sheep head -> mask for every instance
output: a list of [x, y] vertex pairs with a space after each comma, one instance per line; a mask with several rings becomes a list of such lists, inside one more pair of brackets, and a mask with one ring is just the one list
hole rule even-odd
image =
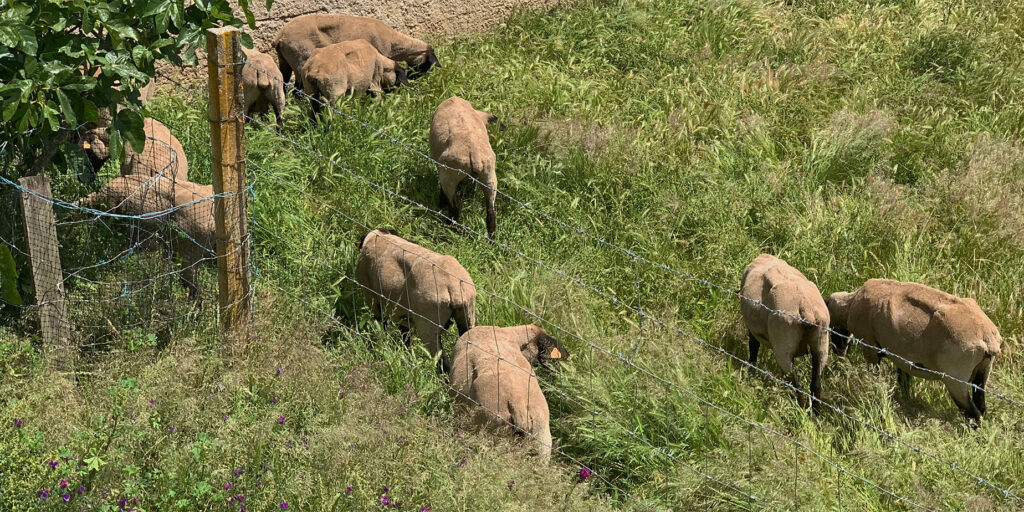
[[434, 66], [440, 68], [442, 67], [432, 47], [428, 46], [423, 58], [417, 63], [411, 64], [412, 76], [416, 78], [428, 72]]
[[831, 327], [834, 332], [830, 332], [830, 341], [833, 352], [840, 356], [844, 355], [849, 344], [851, 332], [847, 328], [847, 324], [849, 305], [854, 294], [847, 292], [838, 292], [830, 295], [824, 300], [829, 312]]
[[555, 339], [547, 335], [541, 327], [532, 324], [528, 326], [528, 336], [526, 340], [520, 344], [520, 349], [524, 357], [534, 366], [538, 365], [547, 366], [552, 360], [563, 360], [568, 358], [569, 354], [565, 349], [561, 347]]

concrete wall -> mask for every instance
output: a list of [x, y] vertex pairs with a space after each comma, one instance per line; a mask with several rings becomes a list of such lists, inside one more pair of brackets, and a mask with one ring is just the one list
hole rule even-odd
[[398, 30], [434, 43], [440, 42], [447, 37], [459, 34], [484, 31], [504, 21], [515, 11], [528, 8], [550, 8], [567, 0], [276, 0], [269, 13], [265, 9], [263, 0], [253, 0], [258, 29], [253, 34], [256, 49], [266, 52], [281, 27], [290, 19], [300, 15], [314, 13], [344, 13], [378, 18]]

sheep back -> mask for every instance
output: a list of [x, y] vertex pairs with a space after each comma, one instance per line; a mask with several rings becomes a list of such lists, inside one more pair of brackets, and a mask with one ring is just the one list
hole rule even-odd
[[[827, 331], [800, 321], [792, 315], [824, 327], [830, 324], [829, 311], [817, 287], [798, 270], [779, 258], [766, 254], [760, 254], [746, 269], [742, 278], [741, 293], [744, 297], [741, 301], [741, 314], [747, 327], [754, 336], [761, 340], [768, 340], [776, 351], [792, 352], [794, 357], [809, 352], [823, 354], [828, 352], [828, 340]], [[792, 334], [782, 339], [770, 336], [771, 332]], [[772, 310], [785, 312], [789, 315], [773, 314]], [[754, 303], [747, 298], [760, 301], [763, 306]], [[800, 344], [796, 348], [789, 344]]]
[[[961, 298], [921, 284], [872, 278], [852, 294], [848, 303], [847, 328], [855, 335], [871, 345], [877, 346], [926, 368], [958, 375], [964, 380], [971, 377], [974, 369], [988, 356], [1000, 355], [1001, 338], [996, 327], [974, 300]], [[935, 373], [913, 369], [906, 361], [893, 357], [893, 363], [901, 369], [913, 375], [928, 379], [939, 379]]]
[[160, 175], [183, 182], [187, 182], [188, 170], [188, 162], [184, 149], [178, 140], [163, 123], [151, 118], [144, 118], [145, 145], [142, 152], [136, 152], [129, 143], [125, 143], [125, 153], [120, 172], [123, 176], [134, 175], [155, 176]]
[[[429, 139], [432, 158], [443, 165], [464, 171], [484, 183], [494, 181], [496, 157], [491, 145], [486, 125], [493, 116], [487, 112], [475, 110], [469, 102], [454, 95], [439, 105], [432, 118]], [[467, 179], [464, 174], [438, 165], [438, 173], [443, 185], [447, 182], [458, 184]]]
[[384, 86], [392, 86], [396, 83], [395, 63], [381, 54], [365, 40], [354, 40], [330, 45], [316, 50], [306, 62], [301, 73], [305, 92], [312, 95], [322, 95], [331, 101], [350, 92], [364, 93], [368, 92], [381, 93]]
[[381, 303], [387, 315], [392, 317], [408, 315], [410, 309], [414, 315], [424, 316], [443, 326], [448, 318], [437, 318], [439, 305], [448, 310], [464, 310], [469, 317], [467, 329], [475, 324], [475, 313], [476, 289], [468, 273], [455, 258], [434, 252], [398, 236], [381, 230], [373, 230], [362, 241], [356, 268], [356, 281], [363, 286], [368, 303]]
[[388, 26], [382, 21], [372, 18], [340, 14], [309, 14], [294, 18], [286, 23], [282, 28], [274, 42], [279, 55], [292, 69], [300, 71], [299, 80], [306, 61], [311, 58], [316, 49], [342, 42], [356, 40], [366, 40], [381, 54], [389, 59], [402, 61], [414, 66], [420, 66], [427, 60], [430, 47], [423, 41], [407, 36]]
[[283, 75], [270, 55], [264, 53], [242, 48], [247, 60], [243, 67], [242, 74], [243, 87], [246, 111], [264, 113], [272, 104], [278, 113], [282, 111], [285, 100]]
[[461, 336], [455, 344], [451, 381], [457, 399], [474, 409], [473, 419], [477, 424], [494, 427], [509, 424], [536, 439], [541, 457], [545, 460], [550, 457], [551, 447], [550, 420], [548, 404], [529, 361], [520, 350], [524, 340], [533, 338], [544, 331], [534, 325], [503, 327], [482, 326], [469, 330]]

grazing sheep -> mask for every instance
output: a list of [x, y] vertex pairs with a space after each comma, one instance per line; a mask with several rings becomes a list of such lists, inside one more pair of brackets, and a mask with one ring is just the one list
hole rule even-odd
[[[154, 176], [161, 175], [178, 181], [187, 182], [188, 161], [183, 147], [164, 124], [152, 118], [144, 118], [145, 145], [141, 153], [135, 151], [127, 141], [124, 145], [124, 157], [121, 168], [121, 175], [137, 175]], [[96, 128], [86, 131], [82, 136], [79, 145], [86, 153], [96, 173], [110, 157], [109, 144], [108, 120], [105, 125], [101, 122]]]
[[470, 406], [479, 406], [472, 418], [479, 425], [502, 425], [507, 423], [537, 439], [539, 455], [545, 464], [550, 458], [552, 440], [550, 431], [548, 405], [532, 367], [567, 358], [569, 354], [539, 327], [531, 324], [504, 328], [482, 326], [473, 328], [461, 335], [455, 346], [451, 382], [457, 399]]
[[400, 33], [377, 19], [339, 14], [310, 14], [293, 18], [283, 26], [273, 44], [277, 52], [280, 69], [285, 82], [289, 81], [293, 70], [296, 74], [296, 87], [303, 87], [303, 70], [306, 62], [314, 53], [316, 49], [347, 41], [366, 40], [381, 54], [391, 60], [405, 62], [415, 74], [423, 74], [433, 66], [441, 67], [433, 50], [427, 43]]
[[255, 113], [266, 113], [272, 105], [279, 127], [283, 126], [283, 112], [285, 104], [284, 80], [279, 69], [270, 56], [264, 53], [243, 48], [247, 60], [242, 71], [245, 110], [246, 114]]
[[[760, 254], [746, 269], [742, 277], [741, 293], [745, 298], [741, 300], [741, 313], [749, 332], [749, 363], [756, 364], [760, 343], [767, 343], [771, 345], [778, 363], [792, 385], [799, 389], [794, 368], [794, 358], [810, 353], [812, 366], [811, 393], [813, 398], [812, 409], [818, 413], [818, 403], [821, 398], [821, 376], [828, 359], [829, 349], [828, 330], [801, 322], [792, 316], [774, 314], [763, 306], [808, 320], [820, 326], [829, 326], [829, 311], [817, 287], [800, 272], [779, 258], [766, 254]], [[803, 395], [798, 392], [797, 396], [802, 407], [804, 403]], [[764, 306], [759, 305], [748, 299], [760, 301]]]
[[77, 204], [92, 208], [107, 206], [114, 213], [137, 216], [178, 208], [168, 214], [144, 219], [143, 223], [149, 226], [174, 225], [181, 231], [170, 234], [172, 248], [181, 256], [180, 277], [192, 300], [199, 300], [198, 282], [196, 278], [197, 266], [204, 260], [213, 261], [213, 253], [209, 252], [215, 249], [214, 193], [213, 187], [165, 177], [142, 175], [129, 175], [116, 178], [107, 183], [98, 191], [80, 200]]
[[394, 318], [404, 322], [403, 326], [413, 325], [432, 356], [442, 351], [440, 369], [446, 373], [450, 371], [450, 363], [443, 353], [441, 342], [441, 332], [448, 329], [454, 319], [460, 334], [474, 328], [476, 319], [476, 290], [470, 276], [455, 258], [433, 252], [400, 237], [391, 230], [378, 229], [369, 232], [359, 243], [360, 252], [357, 262], [355, 278], [361, 287], [374, 315], [380, 320]]
[[[979, 423], [986, 410], [984, 389], [995, 357], [1000, 354], [1001, 338], [997, 328], [973, 299], [957, 297], [920, 284], [872, 278], [853, 293], [836, 292], [825, 300], [831, 314], [832, 328], [847, 330], [865, 343], [882, 351], [863, 346], [865, 359], [875, 365], [888, 353], [900, 356], [891, 360], [898, 370], [898, 379], [902, 386], [909, 384], [909, 376], [943, 381], [952, 398], [969, 423]], [[946, 373], [961, 382], [939, 376], [923, 369]], [[979, 387], [973, 389], [966, 381]]]
[[[347, 94], [365, 93], [372, 96], [391, 89], [399, 84], [409, 85], [405, 71], [393, 61], [382, 55], [365, 40], [355, 40], [335, 44], [316, 50], [303, 67], [303, 80], [305, 92], [315, 99], [324, 97], [327, 103], [332, 103], [338, 98]], [[313, 100], [312, 105], [314, 114], [319, 114], [321, 102]]]
[[486, 125], [499, 122], [497, 117], [487, 112], [475, 110], [467, 100], [454, 96], [439, 104], [432, 119], [429, 137], [431, 156], [438, 164], [438, 173], [441, 191], [439, 197], [439, 209], [448, 209], [450, 218], [457, 223], [459, 219], [457, 196], [459, 185], [471, 176], [482, 184], [485, 189], [486, 211], [486, 224], [489, 239], [493, 237], [496, 226], [495, 199], [497, 194], [496, 157], [490, 143]]

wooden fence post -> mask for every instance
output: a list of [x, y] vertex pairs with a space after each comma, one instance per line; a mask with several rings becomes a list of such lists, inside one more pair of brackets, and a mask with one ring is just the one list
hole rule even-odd
[[51, 202], [45, 199], [52, 197], [49, 179], [46, 175], [35, 175], [19, 179], [19, 184], [26, 190], [21, 192], [21, 204], [24, 216], [26, 239], [35, 292], [35, 300], [38, 306], [45, 353], [51, 368], [64, 372], [74, 372], [77, 355], [76, 349], [72, 344], [66, 308], [62, 272], [56, 228], [56, 221]]
[[240, 40], [240, 32], [236, 27], [211, 28], [206, 31], [208, 63], [209, 111], [212, 139], [213, 185], [215, 193], [216, 248], [219, 276], [220, 321], [222, 329], [235, 335], [236, 355], [244, 350], [247, 337], [247, 328], [252, 316], [249, 258], [247, 208], [248, 191], [245, 164], [242, 70], [244, 58]]

